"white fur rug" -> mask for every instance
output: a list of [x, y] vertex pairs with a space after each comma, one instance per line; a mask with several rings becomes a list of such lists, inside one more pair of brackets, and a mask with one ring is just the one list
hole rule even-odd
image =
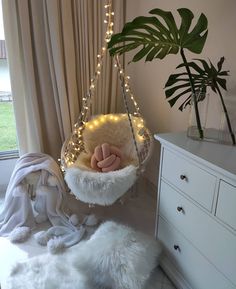
[[6, 289], [96, 289], [100, 288], [125, 289], [144, 289], [151, 273], [158, 263], [158, 258], [161, 252], [160, 244], [155, 240], [126, 226], [111, 222], [106, 222], [101, 225], [88, 241], [85, 241], [75, 246], [70, 248], [64, 253], [60, 255], [52, 255], [48, 254], [33, 258], [25, 262], [16, 264], [11, 273], [7, 281]]

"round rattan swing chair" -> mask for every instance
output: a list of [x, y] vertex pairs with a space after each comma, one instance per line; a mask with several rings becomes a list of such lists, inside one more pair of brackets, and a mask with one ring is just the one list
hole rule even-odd
[[[106, 49], [106, 45], [110, 40], [113, 30], [112, 31], [113, 22], [112, 1], [110, 0], [105, 7], [107, 9], [106, 14], [107, 31], [105, 37], [105, 44], [101, 52], [98, 57], [97, 69], [91, 82], [87, 95], [83, 99], [83, 104], [81, 112], [70, 137], [64, 142], [61, 153], [61, 166], [63, 171], [65, 171], [65, 179], [69, 188], [76, 198], [86, 203], [102, 205], [111, 205], [131, 188], [144, 168], [151, 151], [152, 137], [142, 117], [137, 103], [135, 99], [129, 83], [129, 78], [122, 67], [118, 56], [115, 57], [115, 63], [119, 76], [122, 89], [122, 96], [124, 103], [126, 113], [104, 114], [92, 116], [91, 111], [95, 94], [95, 87], [100, 74], [104, 58], [107, 54]], [[106, 163], [108, 167], [102, 168], [98, 165]], [[112, 167], [116, 168], [113, 170], [109, 169]], [[131, 111], [130, 104], [132, 105], [132, 113]]]

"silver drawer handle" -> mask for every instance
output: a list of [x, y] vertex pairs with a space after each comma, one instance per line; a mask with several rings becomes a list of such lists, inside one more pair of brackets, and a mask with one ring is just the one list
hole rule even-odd
[[183, 207], [178, 206], [177, 209], [178, 212], [184, 212]]
[[181, 180], [187, 180], [187, 177], [186, 176], [181, 174], [180, 177]]
[[173, 249], [180, 252], [181, 251], [179, 246], [177, 245], [172, 246], [175, 248]]

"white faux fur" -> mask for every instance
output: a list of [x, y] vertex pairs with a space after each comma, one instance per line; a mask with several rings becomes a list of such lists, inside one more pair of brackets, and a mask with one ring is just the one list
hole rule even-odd
[[79, 268], [80, 272], [85, 271], [90, 281], [92, 279], [98, 288], [125, 289], [143, 289], [145, 284], [154, 268], [158, 265], [158, 258], [161, 252], [161, 247], [159, 242], [148, 236], [129, 227], [111, 221], [103, 223], [87, 242], [81, 244], [79, 258], [74, 258], [74, 263], [75, 267]]
[[127, 191], [134, 183], [137, 177], [136, 174], [137, 169], [134, 165], [130, 165], [120, 170], [104, 173], [85, 170], [77, 167], [68, 168], [66, 172], [65, 179], [69, 187], [75, 196], [84, 202], [93, 204], [106, 205], [111, 205]]
[[[69, 253], [69, 248], [65, 254], [57, 255], [53, 255], [47, 254], [32, 258], [28, 261], [16, 264], [13, 268], [10, 276], [6, 282], [4, 289], [93, 289], [90, 285], [87, 276], [83, 272], [79, 272], [75, 267], [71, 265], [72, 252]], [[75, 249], [76, 246], [72, 247]]]
[[82, 289], [99, 289], [103, 288], [118, 289], [136, 289], [147, 288], [145, 284], [148, 279], [151, 272], [157, 264], [161, 249], [159, 243], [153, 239], [128, 227], [112, 222], [106, 222], [100, 226], [88, 241], [84, 241], [77, 245], [68, 249], [67, 251], [60, 255], [43, 255], [15, 265], [10, 276], [7, 281], [7, 285], [4, 289]]
[[12, 242], [22, 242], [29, 238], [31, 231], [31, 229], [29, 227], [23, 226], [22, 227], [18, 227], [16, 228], [10, 233], [9, 238], [11, 241]]

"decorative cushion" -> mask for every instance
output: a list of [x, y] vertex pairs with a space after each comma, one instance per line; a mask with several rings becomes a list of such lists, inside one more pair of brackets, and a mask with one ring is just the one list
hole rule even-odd
[[108, 143], [104, 143], [101, 145], [99, 145], [95, 147], [94, 153], [91, 158], [91, 166], [94, 170], [102, 172], [107, 172], [114, 171], [120, 168], [121, 161], [122, 157], [122, 154], [120, 149], [114, 146], [110, 146]]

